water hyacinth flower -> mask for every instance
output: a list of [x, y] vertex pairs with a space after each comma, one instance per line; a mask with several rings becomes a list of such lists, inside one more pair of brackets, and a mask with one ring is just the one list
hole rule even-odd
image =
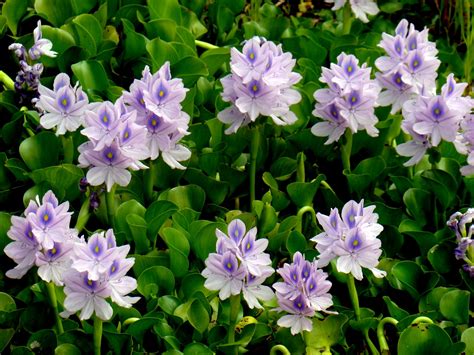
[[122, 98], [125, 110], [129, 111], [134, 110], [137, 116], [136, 123], [145, 128], [146, 136], [143, 140], [149, 151], [150, 160], [155, 160], [161, 155], [166, 164], [175, 169], [186, 169], [180, 162], [187, 160], [191, 157], [191, 151], [179, 142], [183, 137], [189, 134], [188, 130], [190, 119], [189, 115], [182, 110], [182, 103], [188, 90], [184, 86], [180, 78], [171, 78], [169, 62], [166, 62], [155, 74], [151, 74], [148, 65], [144, 69], [140, 80], [135, 79], [131, 85], [129, 92], [124, 92]]
[[469, 273], [470, 277], [474, 279], [474, 241], [472, 238], [474, 230], [474, 226], [473, 222], [474, 218], [474, 208], [469, 208], [465, 213], [458, 212], [454, 213], [447, 222], [447, 226], [453, 231], [455, 232], [456, 238], [458, 245], [454, 251], [455, 257], [457, 260], [461, 260], [466, 263], [462, 266], [465, 271]]
[[114, 104], [107, 102], [93, 105], [92, 110], [86, 111], [85, 127], [81, 132], [90, 139], [78, 148], [80, 154], [78, 159], [80, 168], [90, 167], [86, 177], [89, 184], [96, 186], [105, 183], [108, 192], [114, 184], [125, 186], [131, 181], [131, 174], [127, 169], [136, 170], [148, 168], [140, 160], [149, 157], [149, 151], [145, 143], [146, 129], [136, 123], [136, 111], [125, 112], [123, 103], [119, 100]]
[[41, 56], [56, 57], [57, 53], [51, 50], [52, 48], [52, 43], [49, 39], [42, 38], [41, 25], [41, 21], [38, 21], [37, 26], [33, 32], [34, 44], [28, 51], [21, 43], [14, 43], [9, 46], [9, 50], [12, 50], [19, 59], [20, 69], [15, 79], [15, 90], [20, 93], [21, 97], [20, 98], [21, 102], [32, 100], [34, 101], [38, 95], [38, 88], [40, 84], [39, 80], [43, 70], [43, 65], [40, 63], [34, 63], [34, 61], [39, 60]]
[[84, 114], [89, 101], [87, 96], [78, 85], [72, 87], [70, 83], [70, 79], [67, 74], [61, 73], [54, 78], [53, 91], [40, 84], [38, 88], [39, 97], [35, 105], [41, 112], [40, 123], [46, 129], [56, 128], [56, 135], [64, 135], [67, 131], [74, 132], [83, 124], [84, 118]]
[[319, 89], [314, 94], [316, 103], [313, 115], [321, 118], [325, 121], [316, 123], [310, 130], [314, 135], [329, 138], [324, 144], [330, 144], [339, 140], [348, 127], [353, 134], [360, 130], [366, 130], [369, 135], [374, 137], [378, 135], [378, 131], [375, 126], [378, 120], [374, 113], [374, 109], [377, 105], [376, 101], [380, 91], [380, 87], [375, 81], [370, 79], [371, 68], [367, 67], [365, 63], [360, 68], [356, 56], [341, 53], [337, 58], [337, 63], [332, 63], [330, 69], [324, 67], [319, 81], [328, 84], [328, 88]]
[[271, 117], [276, 125], [288, 125], [294, 123], [297, 119], [294, 113], [290, 110], [290, 106], [297, 103], [301, 100], [301, 94], [291, 87], [301, 80], [300, 75], [292, 71], [296, 62], [289, 53], [283, 51], [280, 45], [276, 45], [272, 42], [258, 37], [254, 37], [246, 41], [241, 53], [235, 48], [231, 48], [231, 61], [230, 65], [232, 73], [221, 79], [223, 90], [222, 96], [223, 100], [230, 103], [230, 107], [218, 113], [218, 119], [224, 123], [232, 125], [224, 133], [229, 134], [234, 133], [241, 127], [255, 121], [260, 115]]
[[232, 295], [237, 295], [243, 293], [244, 298], [250, 308], [263, 308], [258, 300], [268, 301], [273, 297], [273, 293], [268, 286], [263, 285], [264, 280], [275, 272], [271, 266], [271, 260], [269, 254], [264, 252], [268, 244], [268, 240], [264, 239], [256, 239], [256, 235], [257, 231], [255, 227], [247, 231], [244, 223], [238, 219], [229, 222], [227, 234], [217, 229], [216, 230], [217, 241], [216, 248], [217, 253], [211, 253], [205, 261], [206, 267], [201, 273], [206, 279], [204, 286], [210, 290], [219, 291], [219, 296], [221, 300], [227, 299]]
[[414, 99], [409, 100], [404, 103], [402, 111], [403, 117], [402, 126], [402, 130], [411, 136], [413, 140], [401, 144], [396, 147], [398, 154], [409, 157], [411, 159], [403, 164], [406, 166], [414, 165], [420, 161], [428, 148], [438, 146], [442, 140], [449, 142], [453, 142], [460, 153], [469, 155], [470, 149], [470, 120], [469, 116], [471, 111], [474, 106], [474, 102], [471, 98], [462, 96], [462, 91], [467, 85], [463, 83], [457, 85], [451, 73], [447, 82], [442, 88], [440, 95], [425, 93], [419, 95]]
[[299, 252], [294, 254], [292, 264], [285, 263], [282, 268], [277, 269], [277, 273], [283, 278], [283, 282], [277, 282], [273, 284], [276, 294], [279, 306], [275, 311], [284, 311], [289, 314], [281, 317], [278, 321], [279, 326], [291, 328], [292, 335], [305, 331], [310, 331], [312, 328], [312, 323], [310, 318], [314, 316], [316, 312], [335, 313], [327, 310], [333, 304], [332, 297], [328, 292], [332, 286], [331, 282], [326, 279], [328, 275], [319, 269], [316, 261], [310, 262], [304, 259], [303, 255]]
[[66, 201], [61, 205], [52, 191], [48, 191], [40, 201], [39, 196], [30, 202], [24, 213], [26, 217], [11, 216], [12, 225], [6, 235], [14, 241], [5, 247], [4, 252], [18, 264], [14, 269], [7, 271], [7, 277], [18, 279], [24, 276], [28, 270], [34, 266], [38, 266], [38, 275], [47, 282], [53, 281], [57, 285], [62, 285], [62, 275], [68, 268], [71, 262], [71, 252], [74, 245], [79, 239], [75, 230], [69, 228], [71, 212], [67, 212], [70, 204]]
[[362, 280], [363, 277], [362, 268], [367, 268], [378, 278], [384, 277], [386, 273], [376, 268], [379, 262], [378, 260], [382, 252], [381, 247], [381, 241], [376, 237], [383, 231], [383, 226], [378, 223], [378, 215], [374, 212], [375, 206], [364, 207], [364, 199], [360, 202], [350, 201], [345, 204], [339, 216], [338, 209], [332, 209], [329, 216], [317, 212], [317, 219], [323, 228], [323, 232], [310, 239], [316, 243], [316, 248], [319, 252], [318, 261], [319, 266], [327, 266], [331, 260], [336, 259], [336, 266], [338, 271], [344, 273], [351, 274], [358, 280]]
[[[367, 15], [375, 15], [379, 12], [379, 8], [375, 2], [371, 0], [349, 0], [350, 7], [356, 18], [360, 19], [361, 21], [365, 23], [369, 22]], [[341, 8], [346, 4], [346, 0], [325, 0], [326, 3], [335, 3], [331, 10], [335, 11]]]
[[383, 90], [378, 99], [378, 103], [382, 106], [392, 106], [391, 111], [392, 114], [399, 112], [405, 102], [422, 94], [426, 95], [432, 94], [436, 87], [437, 70], [441, 62], [436, 57], [438, 52], [435, 43], [428, 40], [428, 29], [426, 28], [420, 32], [416, 30], [413, 24], [409, 24], [407, 20], [404, 19], [397, 25], [394, 36], [386, 33], [382, 33], [382, 39], [378, 46], [384, 49], [387, 55], [381, 57], [376, 60], [375, 64], [380, 73], [376, 74], [377, 81], [382, 86]]
[[83, 320], [88, 319], [94, 314], [102, 320], [109, 320], [113, 314], [113, 310], [107, 299], [111, 298], [113, 302], [123, 307], [130, 308], [132, 304], [138, 301], [140, 297], [131, 297], [127, 295], [137, 288], [136, 280], [126, 274], [134, 264], [134, 258], [126, 258], [131, 246], [117, 246], [114, 232], [110, 229], [105, 232], [95, 233], [85, 242], [75, 244], [72, 266], [64, 276], [64, 291], [66, 295], [64, 303], [65, 311], [61, 314], [64, 318], [80, 311], [79, 318]]

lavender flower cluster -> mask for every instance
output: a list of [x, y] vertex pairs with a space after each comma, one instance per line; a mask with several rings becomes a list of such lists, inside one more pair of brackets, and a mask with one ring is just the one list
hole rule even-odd
[[329, 215], [317, 214], [317, 219], [323, 228], [323, 232], [310, 239], [317, 243], [316, 248], [320, 254], [318, 258], [318, 266], [324, 267], [329, 264], [332, 260], [336, 260], [337, 271], [348, 274], [352, 274], [355, 279], [362, 280], [363, 278], [362, 268], [366, 268], [373, 272], [375, 277], [381, 278], [385, 276], [386, 272], [376, 268], [379, 262], [378, 260], [382, 253], [381, 246], [381, 241], [377, 237], [383, 230], [383, 226], [378, 223], [378, 214], [374, 213], [375, 206], [364, 207], [364, 199], [358, 203], [352, 200], [344, 204], [340, 216], [337, 208], [332, 208]]
[[285, 263], [283, 267], [278, 269], [277, 272], [283, 278], [283, 282], [277, 282], [273, 284], [273, 288], [275, 289], [279, 307], [273, 310], [288, 312], [288, 314], [279, 318], [277, 325], [291, 328], [291, 333], [295, 334], [305, 331], [312, 331], [312, 322], [309, 318], [313, 317], [316, 312], [322, 311], [328, 313], [335, 313], [327, 310], [333, 304], [332, 297], [328, 292], [333, 284], [327, 279], [328, 274], [317, 268], [318, 261], [308, 262], [300, 252], [296, 252], [293, 257], [293, 264]]
[[37, 27], [33, 30], [34, 44], [28, 51], [21, 43], [14, 43], [9, 46], [9, 50], [13, 51], [19, 60], [20, 68], [21, 68], [15, 79], [15, 90], [21, 94], [20, 98], [21, 102], [37, 98], [38, 94], [38, 87], [40, 83], [39, 80], [44, 68], [42, 63], [33, 63], [38, 60], [43, 56], [56, 57], [57, 53], [51, 50], [52, 48], [52, 43], [49, 39], [42, 38], [41, 21], [37, 21]]
[[81, 126], [85, 126], [80, 132], [90, 140], [79, 146], [79, 167], [90, 167], [86, 177], [89, 184], [95, 187], [104, 183], [109, 192], [114, 184], [125, 186], [132, 180], [130, 170], [138, 170], [148, 168], [141, 161], [149, 158], [154, 161], [161, 154], [162, 158], [171, 168], [185, 169], [181, 162], [190, 158], [191, 151], [178, 142], [187, 134], [190, 117], [182, 109], [181, 102], [185, 99], [186, 92], [181, 79], [171, 79], [169, 63], [165, 63], [156, 74], [151, 75], [148, 66], [144, 69], [142, 79], [134, 81], [130, 88], [130, 92], [126, 92], [114, 103], [107, 101], [100, 103], [89, 103], [87, 96], [78, 85], [72, 88], [68, 74], [59, 74], [54, 80], [53, 91], [40, 84], [39, 89], [40, 96], [35, 106], [42, 112], [40, 123], [47, 129], [56, 128], [56, 134], [60, 135], [77, 130]]
[[38, 274], [42, 280], [53, 283], [58, 286], [64, 286], [66, 297], [64, 304], [65, 311], [61, 314], [66, 317], [81, 310], [80, 319], [89, 319], [94, 312], [100, 319], [107, 320], [112, 317], [112, 309], [106, 299], [110, 297], [112, 301], [123, 307], [129, 307], [139, 298], [126, 296], [137, 288], [136, 279], [125, 275], [134, 264], [134, 258], [126, 258], [130, 248], [129, 245], [117, 247], [114, 234], [110, 228], [106, 233], [97, 233], [91, 236], [86, 243], [83, 237], [79, 238], [75, 229], [70, 228], [71, 214], [68, 201], [60, 204], [53, 192], [49, 191], [43, 196], [41, 202], [38, 196], [30, 202], [24, 213], [25, 217], [11, 216], [12, 225], [7, 234], [13, 241], [6, 246], [4, 251], [17, 265], [6, 273], [7, 277], [17, 279], [21, 278], [34, 266], [38, 266]]
[[330, 69], [323, 67], [320, 81], [326, 84], [330, 87], [317, 90], [314, 94], [316, 101], [315, 109], [313, 115], [321, 118], [325, 121], [316, 123], [310, 130], [314, 135], [329, 138], [324, 144], [329, 144], [340, 139], [348, 127], [353, 134], [360, 130], [366, 130], [369, 135], [374, 137], [378, 135], [378, 131], [375, 125], [378, 121], [373, 109], [377, 106], [377, 99], [381, 88], [375, 81], [370, 79], [371, 68], [367, 67], [365, 63], [359, 68], [358, 60], [355, 56], [342, 53], [337, 58], [337, 64], [332, 63]]
[[455, 232], [456, 237], [457, 247], [454, 252], [456, 259], [464, 261], [463, 268], [466, 272], [468, 272], [471, 278], [474, 278], [474, 239], [472, 239], [474, 228], [474, 208], [469, 208], [465, 213], [458, 212], [454, 213], [447, 222], [447, 226], [453, 231]]
[[224, 131], [227, 135], [234, 133], [241, 127], [255, 121], [259, 115], [270, 116], [276, 125], [287, 125], [296, 122], [296, 115], [290, 110], [290, 106], [297, 103], [302, 99], [300, 93], [291, 87], [301, 80], [301, 75], [292, 71], [296, 62], [290, 53], [282, 51], [281, 45], [276, 45], [272, 42], [258, 37], [253, 37], [245, 43], [242, 53], [235, 48], [231, 48], [231, 61], [230, 65], [232, 73], [221, 79], [223, 87], [222, 97], [224, 101], [230, 102], [231, 106], [218, 113], [218, 119], [224, 123], [232, 125]]
[[217, 253], [210, 253], [205, 262], [206, 267], [201, 273], [206, 279], [204, 286], [210, 290], [219, 291], [219, 297], [222, 301], [228, 298], [232, 295], [238, 295], [242, 293], [245, 300], [250, 308], [263, 308], [259, 300], [269, 301], [273, 296], [273, 292], [268, 286], [262, 285], [266, 278], [273, 274], [274, 270], [271, 266], [271, 260], [269, 254], [264, 252], [268, 244], [268, 240], [264, 239], [256, 239], [257, 230], [255, 227], [247, 231], [244, 222], [237, 218], [229, 223], [227, 233], [226, 234], [216, 228], [217, 241], [216, 248]]

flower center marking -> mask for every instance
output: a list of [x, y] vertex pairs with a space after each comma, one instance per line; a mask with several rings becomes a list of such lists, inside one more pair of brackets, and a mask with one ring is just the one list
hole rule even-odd
[[61, 102], [61, 103], [65, 108], [68, 104], [68, 100], [65, 98], [63, 98]]
[[108, 123], [108, 118], [106, 114], [104, 114], [102, 118], [103, 123]]
[[44, 214], [43, 219], [44, 222], [47, 222], [50, 218], [48, 214]]
[[159, 92], [159, 97], [163, 97], [165, 93], [163, 92], [165, 91], [161, 90]]
[[99, 253], [100, 248], [99, 248], [98, 244], [94, 249], [95, 253]]

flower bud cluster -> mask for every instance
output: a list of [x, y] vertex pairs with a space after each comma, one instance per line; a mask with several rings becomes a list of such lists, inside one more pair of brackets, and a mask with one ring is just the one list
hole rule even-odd
[[453, 231], [455, 232], [456, 238], [458, 245], [454, 252], [456, 259], [464, 261], [463, 268], [466, 272], [468, 272], [471, 278], [474, 278], [474, 241], [473, 237], [474, 227], [474, 208], [469, 208], [465, 213], [458, 212], [454, 213], [447, 222], [447, 226]]

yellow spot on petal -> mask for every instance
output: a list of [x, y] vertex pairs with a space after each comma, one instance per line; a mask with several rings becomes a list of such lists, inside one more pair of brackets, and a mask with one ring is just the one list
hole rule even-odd
[[104, 114], [103, 118], [102, 116], [102, 120], [105, 124], [106, 123], [108, 122], [108, 118], [107, 115]]
[[94, 249], [95, 253], [99, 253], [100, 248], [99, 248], [98, 244]]
[[157, 124], [157, 120], [156, 119], [152, 119], [151, 124], [154, 128]]
[[314, 284], [310, 284], [310, 290], [314, 289]]
[[108, 159], [112, 159], [113, 157], [113, 153], [112, 152], [108, 152], [106, 156], [107, 156]]
[[258, 90], [257, 84], [256, 86], [255, 83], [252, 87], [252, 91], [255, 92], [259, 91]]
[[400, 84], [401, 82], [401, 78], [399, 77], [396, 78], [396, 83]]
[[141, 99], [139, 100], [142, 105], [146, 104], [145, 103], [143, 98], [139, 98]]
[[51, 254], [54, 255], [57, 253], [57, 249], [53, 247], [51, 250]]
[[413, 67], [415, 67], [415, 68], [419, 65], [419, 61], [417, 60], [416, 59], [413, 63]]
[[65, 106], [68, 104], [68, 101], [65, 97], [64, 99], [62, 99], [61, 103], [64, 107]]
[[249, 55], [249, 57], [252, 61], [253, 59], [254, 61], [255, 55], [252, 51]]
[[112, 273], [116, 271], [116, 268], [114, 264], [111, 268], [111, 271]]
[[93, 282], [92, 280], [88, 279], [87, 284], [90, 286], [92, 286]]
[[124, 138], [127, 139], [129, 137], [129, 133], [127, 130], [124, 134]]
[[353, 222], [355, 221], [355, 216], [354, 215], [350, 215], [349, 218], [350, 221]]
[[347, 68], [347, 72], [350, 73], [353, 71], [353, 67], [352, 66], [348, 66]]
[[248, 242], [246, 246], [246, 248], [248, 251], [251, 247], [251, 244]]
[[48, 214], [44, 214], [43, 218], [44, 222], [47, 222], [49, 219], [50, 218]]
[[297, 302], [297, 307], [300, 308], [302, 307], [302, 303], [300, 301], [298, 304]]
[[351, 96], [351, 102], [354, 103], [355, 103], [357, 99], [354, 95], [352, 98]]
[[440, 109], [438, 108], [437, 107], [434, 111], [435, 115], [439, 115], [440, 113]]
[[359, 240], [357, 239], [355, 239], [352, 243], [353, 246], [355, 247], [359, 245]]
[[159, 97], [163, 97], [165, 93], [163, 92], [165, 91], [161, 90], [159, 92]]
[[231, 269], [232, 267], [232, 265], [229, 261], [226, 265], [228, 269]]

